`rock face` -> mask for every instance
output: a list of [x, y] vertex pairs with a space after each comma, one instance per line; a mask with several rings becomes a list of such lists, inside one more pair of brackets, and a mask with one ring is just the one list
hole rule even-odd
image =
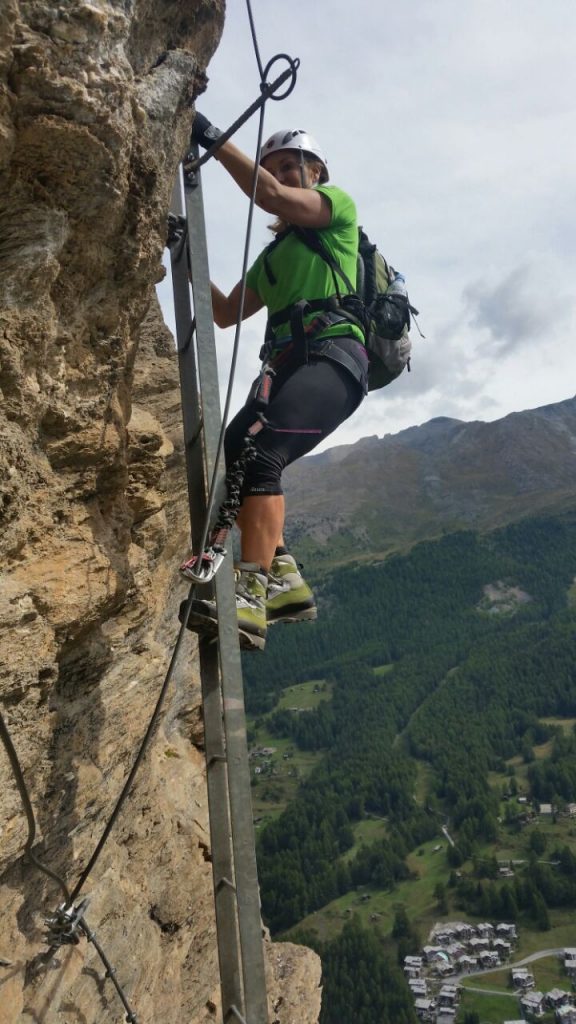
[[[21, 762], [36, 816], [35, 854], [72, 887], [102, 833], [148, 722], [177, 633], [176, 609], [183, 592], [174, 572], [189, 535], [180, 425], [180, 401], [174, 344], [151, 297], [160, 275], [171, 184], [189, 132], [193, 99], [205, 86], [205, 68], [223, 29], [224, 0], [4, 0], [0, 12], [0, 688], [3, 711]], [[142, 1024], [219, 1021], [219, 1000], [198, 672], [194, 639], [188, 637], [159, 730], [123, 812], [85, 889], [90, 898], [87, 917]], [[21, 858], [29, 834], [17, 789], [0, 746], [3, 785], [0, 794], [0, 1022], [120, 1022], [125, 1014], [92, 946], [83, 941], [44, 963], [43, 918], [62, 900], [58, 886]], [[313, 1024], [319, 1013], [319, 964], [313, 954], [297, 947], [268, 945], [272, 1022]]]

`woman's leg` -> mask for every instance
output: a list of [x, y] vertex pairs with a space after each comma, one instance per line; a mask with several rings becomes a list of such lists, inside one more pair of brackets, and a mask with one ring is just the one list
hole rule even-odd
[[[242, 533], [242, 561], [257, 563], [268, 571], [277, 547], [283, 543], [284, 509], [281, 476], [284, 467], [311, 451], [356, 409], [362, 397], [361, 387], [348, 372], [335, 362], [323, 359], [299, 366], [285, 379], [280, 378], [275, 385], [266, 413], [266, 426], [254, 436], [257, 453], [256, 459], [248, 466], [244, 484], [244, 497], [237, 523]], [[233, 420], [235, 436], [238, 425]]]
[[284, 495], [249, 495], [244, 498], [240, 512], [237, 518], [237, 524], [242, 534], [241, 555], [244, 562], [256, 563], [262, 568], [268, 571], [272, 562], [276, 548], [281, 542], [285, 510]]

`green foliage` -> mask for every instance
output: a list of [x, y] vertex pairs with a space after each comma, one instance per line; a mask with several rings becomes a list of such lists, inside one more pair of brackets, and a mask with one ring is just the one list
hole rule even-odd
[[323, 954], [323, 982], [324, 988], [320, 1024], [341, 1024], [345, 1021], [357, 1024], [416, 1024], [417, 1020], [410, 991], [400, 970], [388, 957], [377, 935], [362, 928], [357, 921], [353, 920], [345, 926], [340, 936], [325, 947]]
[[[246, 659], [247, 703], [252, 712], [265, 715], [268, 730], [321, 758], [284, 812], [259, 833], [258, 862], [265, 919], [274, 932], [292, 929], [315, 909], [358, 887], [391, 891], [409, 875], [405, 856], [447, 825], [456, 845], [446, 847], [446, 882], [436, 885], [437, 913], [462, 909], [492, 920], [528, 920], [543, 931], [550, 926], [548, 908], [576, 906], [576, 859], [568, 847], [545, 853], [554, 864], [539, 863], [543, 848], [536, 829], [532, 831], [530, 864], [515, 870], [514, 880], [500, 879], [497, 861], [484, 850], [505, 829], [520, 829], [522, 812], [513, 795], [528, 784], [535, 799], [559, 805], [576, 799], [576, 738], [540, 721], [545, 716], [576, 716], [576, 629], [566, 596], [576, 573], [576, 515], [557, 519], [531, 519], [483, 537], [467, 531], [417, 546], [406, 556], [393, 556], [382, 564], [339, 569], [324, 579], [319, 595], [321, 617], [315, 626], [273, 630], [263, 659]], [[413, 1018], [356, 1006], [359, 957], [376, 957], [375, 977], [389, 971], [379, 961], [383, 945], [355, 925], [341, 942], [322, 944], [326, 982], [322, 1024], [352, 1020], [372, 1024]], [[300, 714], [274, 708], [282, 688], [307, 679], [326, 679], [333, 697]], [[531, 596], [504, 616], [491, 609], [484, 587], [501, 582]], [[368, 814], [385, 819], [386, 838], [354, 847], [354, 825]], [[414, 937], [399, 913], [392, 929], [397, 956], [409, 950]], [[549, 742], [550, 757], [535, 756], [534, 748]], [[520, 754], [526, 763], [515, 771], [507, 762]], [[341, 964], [350, 992], [338, 980], [337, 964]], [[499, 787], [491, 786], [490, 772], [499, 773]], [[425, 772], [415, 773], [416, 761], [426, 764]], [[354, 981], [350, 964], [356, 949]]]

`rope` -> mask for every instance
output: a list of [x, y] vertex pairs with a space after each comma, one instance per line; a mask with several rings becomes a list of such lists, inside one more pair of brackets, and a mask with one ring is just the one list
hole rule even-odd
[[[32, 804], [16, 750], [13, 744], [9, 730], [4, 718], [0, 712], [0, 736], [10, 762], [14, 778], [18, 789], [28, 825], [28, 833], [23, 856], [32, 862], [34, 866], [58, 884], [65, 897], [66, 904], [72, 904], [73, 900], [65, 883], [60, 876], [36, 858], [31, 849], [36, 837], [36, 822]], [[137, 1024], [137, 1018], [130, 1006], [123, 990], [116, 978], [116, 974], [92, 930], [88, 926], [83, 913], [85, 904], [78, 909], [77, 915], [68, 915], [69, 930], [62, 931], [62, 941], [52, 945], [43, 959], [47, 963], [58, 945], [77, 941], [74, 933], [76, 928], [82, 930], [88, 941], [92, 943], [106, 969], [105, 977], [110, 978], [125, 1008], [127, 1024]], [[54, 918], [48, 919], [47, 923], [59, 921], [67, 923], [64, 908], [59, 908]]]
[[0, 712], [0, 734], [12, 769], [28, 824], [28, 835], [25, 846], [24, 854], [34, 865], [40, 871], [52, 880], [56, 882], [62, 891], [66, 901], [70, 901], [70, 896], [66, 884], [60, 876], [36, 858], [31, 849], [36, 839], [36, 823], [33, 809], [17, 754], [11, 739], [10, 733], [3, 717]]
[[255, 55], [261, 80], [263, 82], [266, 76], [264, 72], [259, 49], [252, 9], [250, 0], [246, 0], [247, 10], [252, 38]]
[[[179, 631], [177, 639], [165, 677], [153, 712], [133, 765], [102, 835], [95, 848], [93, 853], [73, 889], [70, 898], [70, 902], [74, 902], [79, 895], [94, 867], [111, 832], [127, 797], [156, 727], [166, 694], [173, 675], [184, 634], [184, 624]], [[191, 604], [192, 594], [187, 603]]]

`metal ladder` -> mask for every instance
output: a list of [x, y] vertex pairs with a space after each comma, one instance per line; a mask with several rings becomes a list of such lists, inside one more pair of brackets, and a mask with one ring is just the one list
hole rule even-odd
[[[215, 592], [218, 608], [218, 644], [200, 638], [199, 647], [206, 753], [207, 781], [214, 892], [223, 1017], [224, 1024], [235, 1019], [243, 1024], [267, 1024], [268, 1015], [262, 929], [253, 824], [241, 661], [237, 630], [232, 557], [226, 557], [213, 582], [201, 587], [202, 597]], [[171, 261], [193, 551], [198, 552], [221, 425], [219, 393], [201, 179], [199, 169], [192, 179], [185, 175], [184, 202], [187, 231], [186, 245], [171, 246]], [[179, 180], [173, 192], [172, 213], [181, 218], [183, 212]], [[192, 317], [186, 250], [189, 258], [194, 308]]]

